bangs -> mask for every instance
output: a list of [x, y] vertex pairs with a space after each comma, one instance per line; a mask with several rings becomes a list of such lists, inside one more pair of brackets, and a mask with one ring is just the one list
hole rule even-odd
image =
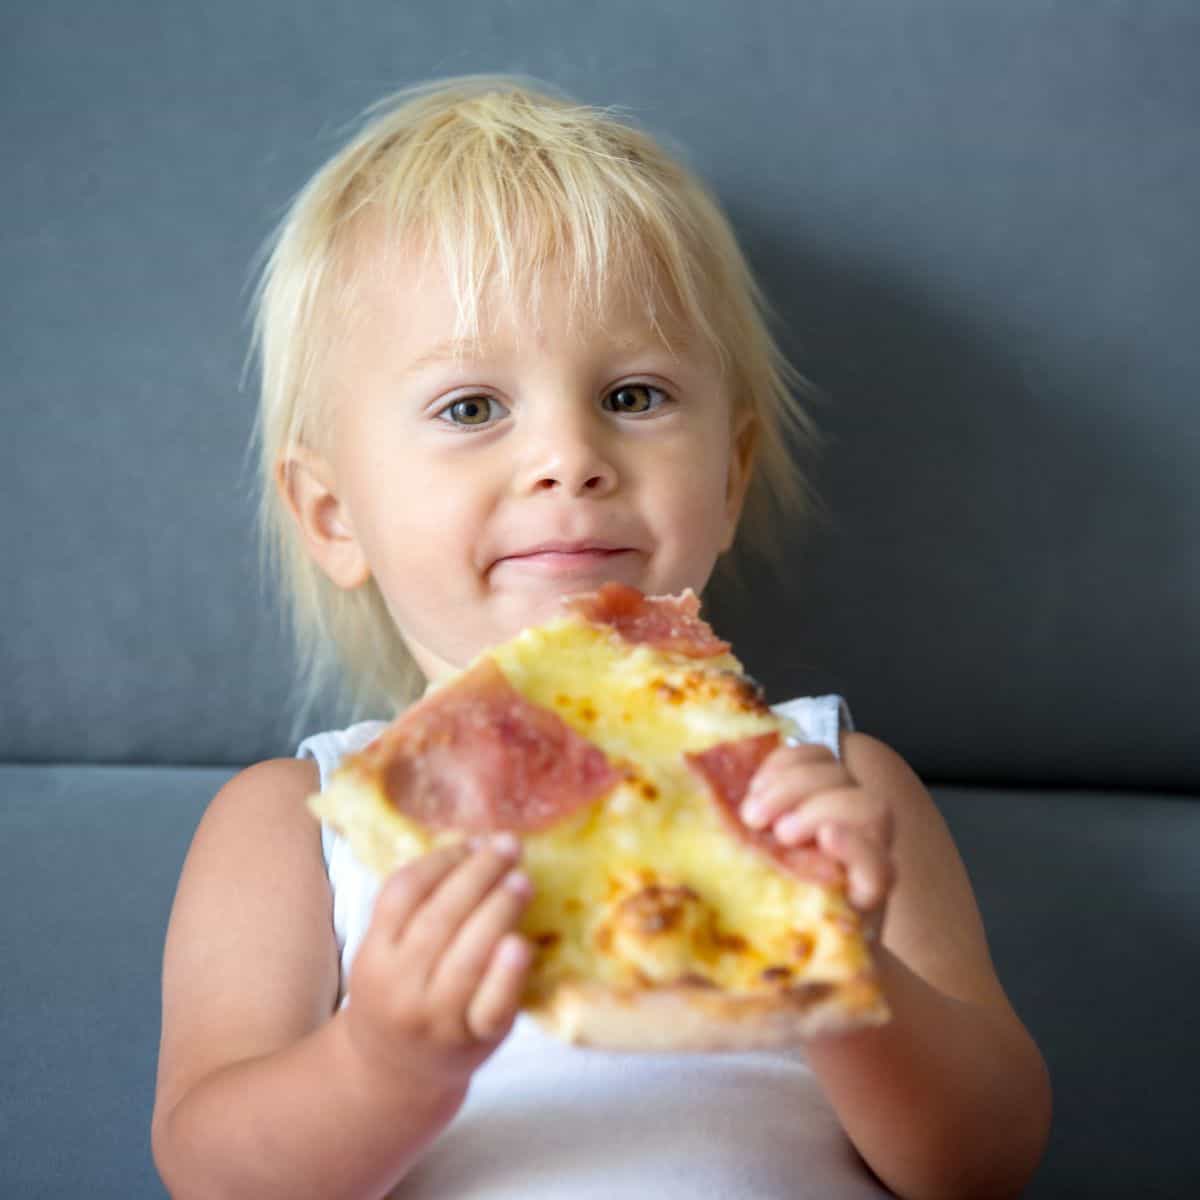
[[[381, 264], [396, 252], [438, 263], [449, 282], [456, 307], [455, 341], [481, 339], [483, 298], [536, 322], [542, 309], [542, 284], [551, 272], [565, 283], [569, 318], [603, 323], [615, 297], [642, 310], [648, 328], [669, 347], [696, 336], [721, 356], [721, 341], [711, 323], [704, 283], [696, 267], [703, 238], [679, 192], [690, 183], [649, 139], [598, 110], [532, 100], [511, 92], [482, 94], [432, 118], [402, 138], [380, 139], [357, 171], [339, 225], [382, 233], [387, 250], [372, 261]], [[363, 276], [361, 255], [354, 267], [341, 272], [349, 285]]]

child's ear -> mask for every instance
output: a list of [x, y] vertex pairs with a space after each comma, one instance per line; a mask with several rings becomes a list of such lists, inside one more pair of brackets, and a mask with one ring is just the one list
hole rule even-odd
[[735, 419], [733, 433], [726, 493], [726, 530], [721, 549], [722, 553], [728, 551], [733, 543], [749, 483], [752, 476], [758, 437], [758, 423], [753, 413], [746, 411]]
[[297, 447], [276, 464], [275, 483], [281, 497], [296, 523], [310, 555], [334, 584], [343, 589], [354, 589], [370, 579], [370, 570], [362, 549], [357, 539], [344, 502], [339, 495], [334, 471], [326, 459], [307, 448]]

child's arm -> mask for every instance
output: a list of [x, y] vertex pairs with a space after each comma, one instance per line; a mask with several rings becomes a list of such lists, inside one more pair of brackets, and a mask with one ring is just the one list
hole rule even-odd
[[183, 871], [168, 933], [164, 962], [163, 1028], [153, 1132], [154, 1159], [173, 1197], [378, 1197], [396, 1183], [460, 1107], [472, 1072], [498, 1045], [514, 1019], [529, 961], [528, 948], [511, 933], [528, 898], [528, 884], [513, 875], [513, 848], [442, 851], [411, 864], [385, 884], [353, 968], [352, 1002], [332, 1016], [338, 990], [338, 962], [318, 827], [302, 803], [318, 784], [312, 764], [279, 759], [242, 772], [217, 796], [200, 825]]
[[845, 865], [850, 898], [882, 936], [876, 959], [894, 1019], [883, 1027], [811, 1041], [808, 1057], [851, 1140], [877, 1175], [901, 1197], [961, 1197], [976, 1200], [1019, 1195], [1041, 1159], [1049, 1131], [1051, 1103], [1048, 1074], [1040, 1052], [1014, 1012], [996, 976], [967, 874], [944, 822], [922, 784], [898, 755], [874, 739], [851, 733], [845, 739], [843, 764], [819, 746], [779, 750], [764, 766], [752, 790], [759, 825], [773, 824], [776, 835], [790, 844], [811, 840]]

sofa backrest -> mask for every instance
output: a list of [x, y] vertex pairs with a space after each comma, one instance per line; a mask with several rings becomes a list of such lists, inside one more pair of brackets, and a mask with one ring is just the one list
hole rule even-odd
[[242, 386], [250, 262], [284, 205], [365, 106], [390, 90], [432, 75], [516, 69], [561, 85], [586, 102], [616, 103], [684, 150], [726, 203], [777, 312], [785, 348], [826, 396], [814, 408], [830, 444], [815, 476], [831, 515], [819, 528], [787, 531], [788, 569], [750, 568], [746, 594], [715, 603], [714, 613], [773, 697], [833, 689], [848, 695], [860, 726], [894, 743], [933, 780], [1197, 787], [1190, 698], [1200, 692], [1200, 341], [1198, 337], [1200, 29], [1192, 3], [965, 5], [946, 0], [890, 5], [751, 5], [705, 0], [686, 9], [616, 0], [605, 6], [365, 3], [339, 15], [320, 3], [211, 3], [184, 9], [50, 4], [1, 17], [6, 183], [0, 191], [2, 477], [2, 760], [230, 764], [289, 751], [289, 653], [276, 616], [259, 600], [245, 446], [252, 426], [253, 378]]

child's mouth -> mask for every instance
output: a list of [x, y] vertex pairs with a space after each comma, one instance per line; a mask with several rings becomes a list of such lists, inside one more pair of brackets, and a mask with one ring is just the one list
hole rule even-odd
[[633, 558], [634, 551], [627, 549], [583, 549], [570, 551], [546, 550], [504, 558], [496, 564], [496, 568], [508, 571], [524, 572], [540, 576], [557, 577], [582, 576], [607, 573], [620, 564]]

